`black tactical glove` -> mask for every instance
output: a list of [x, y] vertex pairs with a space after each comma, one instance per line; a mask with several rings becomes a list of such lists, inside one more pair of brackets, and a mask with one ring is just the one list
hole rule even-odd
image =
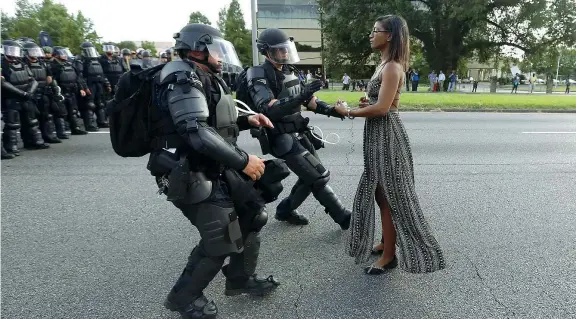
[[305, 85], [301, 93], [300, 92], [300, 97], [305, 101], [309, 101], [312, 97], [315, 92], [319, 91], [322, 87], [322, 82], [319, 80], [315, 80]]

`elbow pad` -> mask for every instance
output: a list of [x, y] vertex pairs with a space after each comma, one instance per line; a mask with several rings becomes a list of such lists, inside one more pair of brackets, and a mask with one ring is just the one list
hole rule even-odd
[[178, 132], [194, 150], [227, 166], [237, 170], [244, 169], [248, 161], [248, 157], [246, 153], [238, 149], [226, 141], [212, 128], [205, 123], [209, 115], [208, 105], [206, 99], [201, 91], [187, 83], [183, 84], [169, 85], [168, 102], [168, 107], [174, 123]]

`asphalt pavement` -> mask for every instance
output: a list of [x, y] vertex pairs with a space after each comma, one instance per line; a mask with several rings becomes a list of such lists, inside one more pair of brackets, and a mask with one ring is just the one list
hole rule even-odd
[[[414, 156], [416, 187], [425, 215], [445, 254], [447, 269], [429, 274], [410, 274], [397, 269], [380, 276], [367, 276], [343, 250], [345, 232], [332, 222], [312, 196], [303, 205], [300, 211], [310, 218], [311, 225], [302, 227], [289, 226], [271, 218], [262, 232], [262, 245], [258, 273], [265, 276], [272, 274], [282, 283], [275, 293], [265, 297], [224, 297], [224, 278], [220, 273], [205, 293], [217, 303], [222, 318], [576, 318], [576, 114], [440, 113], [405, 113], [401, 114], [409, 135]], [[198, 233], [175, 207], [157, 194], [154, 180], [145, 169], [147, 158], [120, 158], [111, 149], [108, 133], [103, 132], [72, 138], [47, 150], [23, 152], [19, 158], [2, 162], [1, 182], [2, 190], [2, 318], [180, 318], [162, 307], [163, 300], [182, 270], [190, 251], [198, 240]], [[319, 151], [321, 158], [332, 173], [330, 184], [346, 206], [350, 207], [363, 168], [362, 149], [363, 119], [343, 121], [312, 115], [312, 123], [318, 125], [325, 134], [338, 133], [342, 141]], [[246, 132], [239, 143], [250, 152], [259, 154], [258, 144]], [[284, 195], [288, 193], [295, 180], [292, 174], [286, 181]], [[277, 202], [269, 206], [271, 216]]]

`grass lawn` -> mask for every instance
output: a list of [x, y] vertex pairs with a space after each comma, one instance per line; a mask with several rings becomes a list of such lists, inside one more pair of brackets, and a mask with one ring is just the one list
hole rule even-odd
[[[402, 92], [400, 99], [400, 109], [418, 109], [423, 110], [446, 109], [483, 109], [506, 110], [572, 110], [576, 111], [576, 95], [567, 95], [555, 94], [551, 95], [541, 94], [484, 94], [480, 93], [476, 94], [450, 93], [414, 93]], [[330, 104], [335, 103], [339, 97], [344, 100], [351, 106], [357, 106], [359, 98], [363, 96], [364, 92], [348, 92], [324, 90], [316, 93], [318, 97]]]

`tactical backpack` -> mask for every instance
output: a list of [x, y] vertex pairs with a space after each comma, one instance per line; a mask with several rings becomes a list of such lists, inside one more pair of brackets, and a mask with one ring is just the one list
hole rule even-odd
[[253, 102], [248, 91], [248, 84], [246, 79], [247, 75], [247, 71], [250, 67], [245, 67], [243, 71], [239, 73], [236, 79], [236, 99], [243, 102], [249, 106], [252, 110], [253, 111], [257, 112], [258, 111], [254, 109], [255, 107]]
[[153, 108], [153, 83], [154, 77], [164, 65], [162, 64], [143, 70], [134, 70], [124, 73], [119, 80], [115, 97], [107, 103], [106, 112], [109, 117], [111, 143], [116, 154], [123, 157], [141, 157], [152, 152], [151, 120], [151, 116]]

